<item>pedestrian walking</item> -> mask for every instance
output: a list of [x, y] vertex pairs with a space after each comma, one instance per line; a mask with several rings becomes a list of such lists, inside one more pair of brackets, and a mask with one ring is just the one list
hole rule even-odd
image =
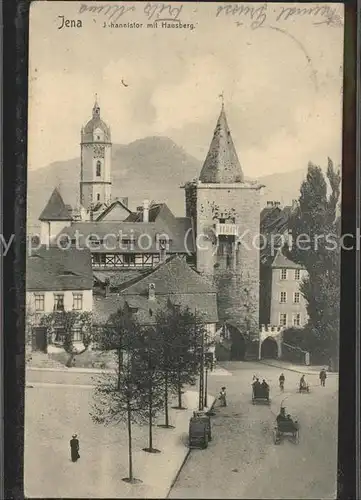
[[76, 462], [80, 457], [79, 452], [79, 441], [76, 434], [75, 433], [72, 437], [71, 441], [70, 439], [71, 458], [72, 462]]
[[320, 382], [321, 386], [325, 387], [325, 381], [327, 377], [326, 369], [324, 367], [320, 372], [319, 376], [320, 380]]
[[284, 389], [285, 377], [283, 373], [282, 372], [279, 378], [279, 383], [280, 389], [283, 393]]
[[223, 407], [227, 406], [226, 395], [226, 387], [222, 387], [219, 398], [222, 407], [223, 405]]

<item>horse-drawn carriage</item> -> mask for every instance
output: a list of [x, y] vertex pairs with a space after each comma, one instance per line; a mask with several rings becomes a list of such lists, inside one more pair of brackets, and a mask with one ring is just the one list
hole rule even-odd
[[301, 393], [308, 393], [310, 392], [310, 388], [308, 384], [306, 383], [302, 384], [301, 383], [298, 387], [298, 392]]
[[279, 445], [283, 437], [288, 436], [292, 439], [295, 444], [299, 444], [299, 425], [297, 420], [293, 420], [289, 417], [284, 418], [286, 419], [278, 420], [274, 429], [274, 443]]
[[193, 415], [190, 420], [189, 425], [189, 448], [202, 448], [204, 449], [208, 447], [208, 442], [212, 440], [211, 429], [211, 424], [210, 417], [204, 412], [201, 411], [197, 412], [193, 412]]
[[252, 387], [252, 403], [253, 405], [257, 404], [261, 404], [270, 405], [271, 400], [270, 402], [269, 392], [270, 394], [269, 386], [265, 386], [261, 384], [254, 383]]

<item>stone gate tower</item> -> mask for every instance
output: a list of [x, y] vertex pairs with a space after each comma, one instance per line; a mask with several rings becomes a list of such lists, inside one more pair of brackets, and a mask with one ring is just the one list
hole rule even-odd
[[196, 238], [196, 266], [198, 271], [209, 278], [216, 285], [218, 294], [218, 313], [221, 323], [228, 323], [237, 329], [244, 339], [249, 352], [253, 351], [258, 352], [259, 327], [259, 280], [260, 258], [259, 252], [260, 212], [260, 190], [262, 186], [255, 182], [246, 182], [232, 139], [227, 121], [223, 102], [222, 107], [207, 156], [198, 180], [185, 184], [186, 208], [186, 215], [192, 219]]
[[110, 129], [100, 118], [100, 109], [96, 97], [92, 112], [92, 119], [81, 129], [81, 167], [80, 190], [80, 203], [88, 212], [93, 207], [100, 204], [108, 204], [111, 197], [111, 151], [112, 147]]

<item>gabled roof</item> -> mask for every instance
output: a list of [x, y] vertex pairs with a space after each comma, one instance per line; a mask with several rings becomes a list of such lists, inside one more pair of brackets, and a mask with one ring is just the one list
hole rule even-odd
[[133, 268], [128, 270], [114, 271], [94, 271], [93, 273], [94, 283], [98, 283], [104, 286], [108, 279], [110, 289], [119, 289], [128, 286], [151, 271], [148, 269], [139, 269]]
[[[98, 324], [106, 322], [109, 316], [125, 305], [135, 309], [134, 315], [136, 320], [141, 324], [152, 324], [155, 319], [155, 315], [158, 310], [166, 308], [169, 304], [178, 305], [182, 307], [189, 307], [191, 311], [195, 311], [206, 323], [214, 323], [218, 322], [217, 305], [217, 296], [214, 288], [205, 280], [188, 266], [184, 260], [178, 257], [174, 257], [118, 294], [112, 294], [107, 297], [94, 297], [93, 304], [93, 313], [94, 321]], [[155, 286], [155, 299], [149, 299], [149, 286], [152, 282]]]
[[274, 269], [279, 269], [283, 268], [290, 269], [303, 269], [303, 266], [300, 265], [290, 260], [283, 254], [281, 249], [279, 249], [274, 259], [271, 267]]
[[68, 221], [72, 220], [71, 211], [71, 207], [65, 204], [59, 190], [55, 188], [47, 204], [41, 214], [39, 218], [40, 221]]
[[216, 294], [216, 288], [189, 266], [183, 258], [175, 256], [159, 266], [152, 272], [134, 284], [122, 291], [122, 295], [148, 295], [148, 288], [150, 284], [155, 284], [155, 295], [170, 295], [185, 294], [189, 295], [196, 294]]
[[[92, 253], [102, 252], [113, 253], [159, 253], [159, 243], [157, 237], [163, 235], [167, 236], [170, 243], [168, 254], [185, 253], [192, 253], [194, 249], [191, 220], [188, 218], [175, 218], [171, 224], [158, 219], [154, 222], [145, 223], [141, 222], [111, 221], [113, 222], [101, 221], [75, 222], [69, 227], [64, 227], [60, 232], [63, 236], [67, 235], [72, 239], [77, 237], [80, 245], [89, 247], [89, 240], [87, 239], [90, 235], [94, 235], [100, 240], [104, 239], [105, 242], [91, 248]], [[121, 244], [121, 239], [129, 239], [133, 240], [133, 244], [128, 248]]]
[[96, 221], [102, 221], [117, 205], [121, 207], [125, 210], [130, 214], [132, 214], [131, 210], [121, 201], [122, 200], [117, 199], [112, 202], [111, 202], [109, 206], [108, 206], [97, 216]]
[[244, 175], [235, 149], [227, 121], [223, 105], [220, 113], [208, 153], [201, 172], [199, 179], [202, 183], [239, 183], [244, 182]]
[[42, 246], [31, 254], [27, 259], [26, 280], [26, 289], [29, 291], [54, 291], [77, 290], [91, 290], [93, 285], [93, 277], [90, 251], [85, 249], [81, 250], [74, 248], [66, 249], [62, 249], [57, 246], [52, 247]]

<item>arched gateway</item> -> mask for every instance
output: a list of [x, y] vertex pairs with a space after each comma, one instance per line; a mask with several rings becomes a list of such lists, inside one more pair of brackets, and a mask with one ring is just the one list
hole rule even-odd
[[283, 328], [274, 326], [268, 326], [262, 325], [260, 330], [259, 343], [259, 359], [274, 359], [281, 358], [282, 354]]

